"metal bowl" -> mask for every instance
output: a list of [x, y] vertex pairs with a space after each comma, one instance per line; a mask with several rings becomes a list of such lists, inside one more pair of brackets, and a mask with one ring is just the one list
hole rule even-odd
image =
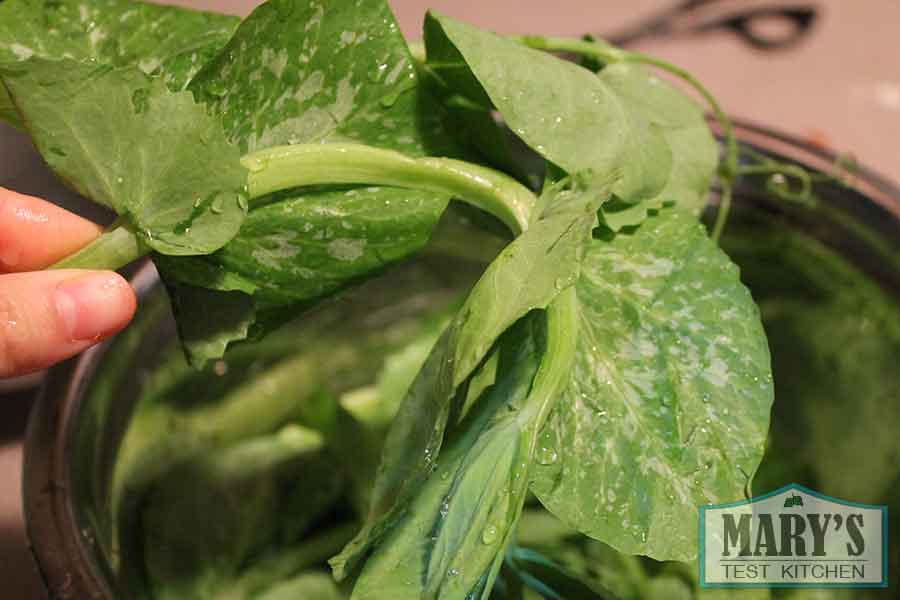
[[[52, 599], [113, 599], [133, 596], [125, 578], [110, 566], [116, 562], [111, 538], [110, 479], [117, 451], [145, 379], [176, 332], [153, 267], [147, 262], [137, 268], [132, 280], [142, 302], [135, 323], [120, 335], [49, 371], [40, 398], [33, 411], [26, 441], [23, 490], [28, 534], [34, 556]], [[760, 214], [773, 215], [833, 248], [895, 298], [900, 297], [900, 188], [861, 167], [848, 182], [826, 181], [815, 185], [824, 210], [793, 209], [766, 196], [761, 179], [743, 179], [735, 190], [734, 220]], [[835, 155], [786, 136], [748, 125], [737, 127], [741, 141], [767, 155], [799, 164], [813, 171], [830, 172], [837, 159]], [[99, 370], [115, 371], [117, 376], [98, 385], [95, 377]]]

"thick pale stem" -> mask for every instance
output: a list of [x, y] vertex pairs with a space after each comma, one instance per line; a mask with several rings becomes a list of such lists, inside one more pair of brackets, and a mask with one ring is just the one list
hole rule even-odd
[[[249, 154], [241, 160], [249, 171], [248, 190], [252, 200], [276, 191], [305, 186], [338, 184], [381, 185], [448, 194], [497, 216], [516, 236], [526, 229], [537, 199], [532, 192], [507, 175], [478, 165], [446, 158], [410, 158], [397, 152], [356, 144], [310, 144], [275, 147]], [[55, 264], [51, 268], [117, 269], [151, 252], [129, 227], [120, 224], [104, 234], [87, 247]]]
[[448, 194], [477, 207], [499, 218], [516, 235], [527, 229], [531, 211], [536, 201], [535, 195], [511, 177], [496, 171], [470, 163], [444, 158], [411, 158], [397, 152], [356, 144], [311, 144], [274, 147], [245, 156], [242, 162], [249, 169], [248, 188], [252, 198], [294, 187], [329, 184], [356, 184], [381, 185]]
[[142, 244], [134, 232], [124, 225], [118, 225], [108, 230], [93, 242], [79, 251], [63, 259], [49, 268], [56, 269], [107, 269], [114, 270], [122, 267], [148, 253], [150, 249]]

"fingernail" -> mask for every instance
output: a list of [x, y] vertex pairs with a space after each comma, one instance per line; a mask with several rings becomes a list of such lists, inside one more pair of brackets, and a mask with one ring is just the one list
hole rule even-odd
[[58, 285], [55, 291], [55, 304], [64, 332], [72, 341], [97, 340], [118, 330], [127, 316], [123, 314], [123, 298], [129, 284], [120, 276], [110, 271], [83, 275], [64, 281]]

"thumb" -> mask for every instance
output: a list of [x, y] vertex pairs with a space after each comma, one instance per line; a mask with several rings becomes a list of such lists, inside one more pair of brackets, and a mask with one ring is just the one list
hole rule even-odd
[[60, 270], [0, 275], [0, 377], [18, 376], [44, 368], [80, 352], [123, 328], [132, 317], [136, 307], [135, 296], [127, 282], [117, 273], [104, 271]]

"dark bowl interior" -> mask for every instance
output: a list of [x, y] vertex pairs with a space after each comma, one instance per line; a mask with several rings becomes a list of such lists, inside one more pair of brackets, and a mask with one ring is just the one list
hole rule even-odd
[[[175, 329], [166, 300], [151, 265], [145, 264], [136, 269], [133, 280], [141, 299], [140, 313], [134, 324], [122, 334], [49, 371], [41, 397], [33, 413], [26, 445], [24, 492], [28, 533], [38, 564], [52, 598], [121, 598], [131, 596], [126, 581], [111, 565], [116, 563], [110, 488], [112, 471], [123, 435], [128, 428], [134, 405], [148, 376], [174, 338]], [[861, 168], [845, 184], [832, 180], [816, 184], [816, 192], [822, 203], [820, 211], [789, 206], [766, 195], [763, 179], [744, 178], [737, 187], [731, 227], [763, 231], [774, 223], [805, 233], [836, 251], [896, 300], [900, 293], [900, 189]], [[814, 171], [831, 172], [837, 157], [791, 139], [751, 126], [740, 126], [741, 141], [770, 156], [798, 163]], [[107, 374], [101, 381], [95, 377], [100, 370]]]

